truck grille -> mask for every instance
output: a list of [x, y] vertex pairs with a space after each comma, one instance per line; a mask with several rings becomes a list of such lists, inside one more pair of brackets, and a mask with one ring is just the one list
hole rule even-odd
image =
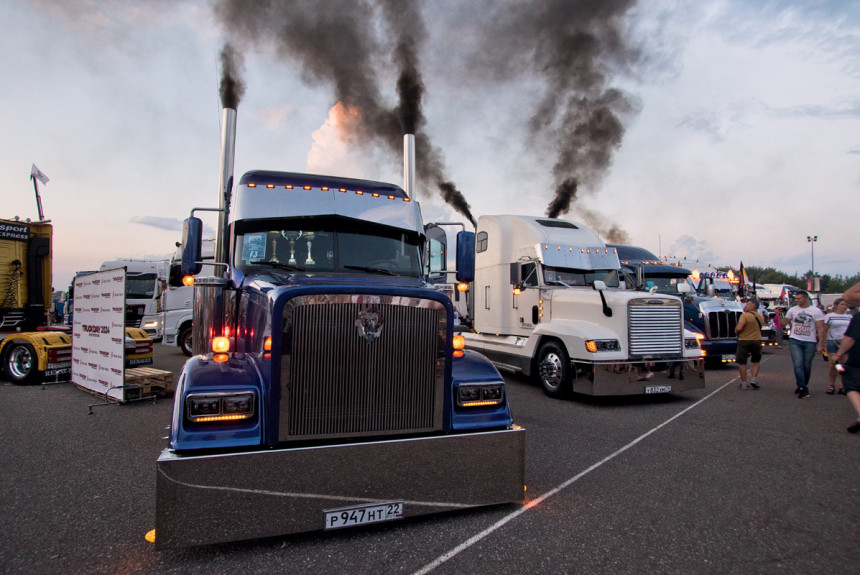
[[348, 295], [317, 295], [293, 298], [285, 308], [281, 378], [280, 441], [289, 441], [341, 437], [354, 437], [414, 433], [441, 429], [444, 376], [446, 317], [444, 305], [432, 300], [386, 296]]
[[681, 306], [665, 300], [663, 304], [635, 305], [629, 306], [629, 344], [631, 356], [677, 355], [682, 352], [681, 313]]
[[732, 339], [736, 337], [735, 328], [742, 313], [738, 311], [724, 310], [719, 311], [712, 311], [706, 314], [706, 331], [709, 340], [724, 339]]

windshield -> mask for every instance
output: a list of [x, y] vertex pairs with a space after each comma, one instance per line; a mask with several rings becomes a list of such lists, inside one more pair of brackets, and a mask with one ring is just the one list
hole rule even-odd
[[417, 233], [358, 223], [340, 218], [298, 218], [293, 219], [261, 220], [238, 222], [236, 227], [234, 267], [246, 272], [268, 267], [300, 273], [338, 272], [351, 273], [367, 273], [418, 277], [421, 272]]
[[127, 272], [126, 277], [126, 299], [151, 299], [155, 296], [156, 284], [156, 273], [141, 273]]
[[656, 286], [656, 293], [672, 295], [681, 295], [678, 286], [683, 284], [690, 285], [692, 293], [694, 291], [693, 286], [686, 277], [657, 277], [647, 276], [644, 282], [644, 290], [649, 291]]
[[619, 287], [619, 277], [618, 270], [610, 269], [586, 270], [582, 270], [567, 268], [544, 266], [544, 280], [547, 285], [582, 286], [593, 286], [595, 280], [599, 280], [604, 282], [607, 287]]

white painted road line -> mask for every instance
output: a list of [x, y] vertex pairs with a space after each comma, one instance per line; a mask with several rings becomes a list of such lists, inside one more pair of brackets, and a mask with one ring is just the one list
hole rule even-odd
[[[570, 478], [551, 490], [504, 517], [483, 531], [475, 535], [416, 571], [412, 575], [422, 575], [428, 573], [437, 567], [496, 531], [506, 524], [574, 483], [589, 473], [600, 467], [639, 443], [652, 434], [666, 426], [683, 415], [709, 399], [738, 380], [740, 376], [736, 376], [709, 394], [655, 427], [641, 435], [632, 441], [576, 475]], [[765, 358], [762, 363], [771, 358]]]

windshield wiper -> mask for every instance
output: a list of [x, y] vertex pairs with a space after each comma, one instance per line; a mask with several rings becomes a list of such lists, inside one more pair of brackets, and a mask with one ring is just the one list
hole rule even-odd
[[255, 265], [267, 265], [272, 267], [289, 271], [297, 271], [304, 272], [306, 269], [301, 267], [274, 261], [260, 260], [249, 261], [250, 264]]
[[395, 276], [399, 274], [397, 274], [388, 270], [378, 268], [363, 266], [345, 265], [344, 268], [380, 274], [387, 275]]

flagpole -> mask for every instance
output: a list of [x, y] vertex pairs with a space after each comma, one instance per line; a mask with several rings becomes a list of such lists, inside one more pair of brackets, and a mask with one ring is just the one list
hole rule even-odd
[[39, 221], [44, 221], [43, 211], [38, 187], [37, 178], [31, 174], [31, 180], [33, 181], [35, 193], [37, 204], [39, 219]]

